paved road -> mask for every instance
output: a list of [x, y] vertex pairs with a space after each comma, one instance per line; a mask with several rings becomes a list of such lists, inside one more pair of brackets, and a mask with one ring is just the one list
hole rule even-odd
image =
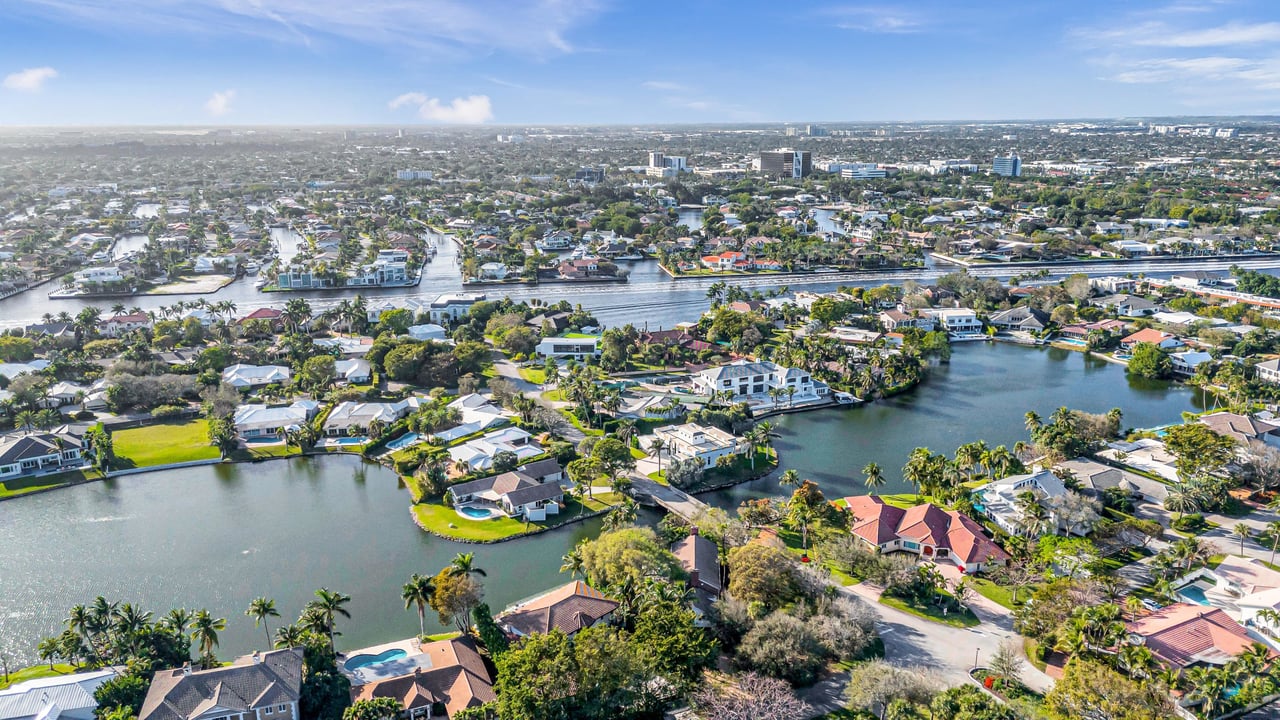
[[[497, 375], [511, 381], [522, 394], [543, 406], [552, 409], [557, 409], [567, 406], [569, 403], [549, 401], [542, 397], [543, 387], [526, 380], [520, 376], [517, 366], [499, 352], [493, 352], [494, 369]], [[566, 422], [560, 433], [566, 440], [576, 445], [585, 437], [584, 433], [572, 425]]]

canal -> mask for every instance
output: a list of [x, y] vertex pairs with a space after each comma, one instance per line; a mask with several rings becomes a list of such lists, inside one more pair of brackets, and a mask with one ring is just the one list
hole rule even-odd
[[[412, 573], [435, 573], [458, 552], [475, 551], [477, 565], [487, 571], [486, 599], [495, 609], [568, 579], [557, 573], [562, 555], [578, 541], [599, 532], [598, 520], [499, 545], [461, 545], [420, 532], [409, 517], [407, 495], [392, 472], [347, 455], [247, 465], [213, 466], [124, 477], [0, 503], [0, 651], [31, 662], [39, 638], [57, 631], [68, 608], [99, 595], [136, 602], [161, 615], [173, 606], [204, 607], [228, 621], [220, 652], [227, 657], [261, 645], [262, 635], [242, 613], [254, 596], [274, 597], [285, 621], [295, 618], [316, 587], [325, 586], [351, 594], [352, 619], [341, 624], [340, 647], [351, 648], [408, 636], [417, 631], [416, 614], [404, 610], [399, 588]], [[1128, 379], [1122, 367], [1062, 350], [979, 343], [956, 346], [951, 364], [937, 367], [924, 385], [909, 393], [861, 407], [804, 413], [776, 419], [783, 465], [819, 482], [830, 498], [864, 491], [859, 471], [870, 460], [881, 464], [890, 480], [883, 492], [904, 491], [899, 471], [909, 451], [919, 445], [950, 454], [962, 442], [983, 438], [993, 445], [1024, 439], [1023, 414], [1031, 408], [1045, 416], [1061, 404], [1098, 413], [1119, 405], [1124, 411], [1126, 428], [1178, 422], [1181, 412], [1200, 407], [1190, 388]], [[745, 498], [781, 493], [774, 478], [703, 496], [715, 504], [732, 509]]]

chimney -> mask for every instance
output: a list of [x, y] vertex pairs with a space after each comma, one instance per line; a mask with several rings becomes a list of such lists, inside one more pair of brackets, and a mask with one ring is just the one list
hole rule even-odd
[[191, 675], [191, 663], [188, 661], [183, 664], [182, 669], [183, 675]]
[[256, 665], [261, 663], [261, 657], [260, 652], [255, 650], [252, 655], [252, 664]]
[[691, 526], [689, 530], [689, 537], [699, 536], [699, 530], [697, 526]]

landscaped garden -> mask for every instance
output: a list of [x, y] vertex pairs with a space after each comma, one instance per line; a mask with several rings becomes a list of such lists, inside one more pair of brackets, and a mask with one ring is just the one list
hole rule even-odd
[[571, 522], [584, 516], [604, 511], [622, 502], [623, 496], [615, 492], [595, 493], [594, 498], [566, 498], [563, 509], [556, 515], [549, 515], [545, 522], [527, 522], [504, 516], [476, 519], [465, 517], [438, 499], [428, 502], [414, 503], [412, 511], [420, 527], [440, 536], [457, 540], [477, 542], [494, 542], [539, 532]]

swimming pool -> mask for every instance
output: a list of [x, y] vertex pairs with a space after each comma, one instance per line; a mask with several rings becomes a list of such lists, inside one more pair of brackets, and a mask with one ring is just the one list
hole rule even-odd
[[366, 654], [361, 654], [355, 655], [347, 659], [344, 663], [344, 667], [349, 671], [353, 672], [361, 668], [403, 658], [407, 656], [407, 652], [403, 649], [393, 648], [374, 655]]
[[1200, 584], [1192, 584], [1178, 589], [1178, 594], [1189, 601], [1197, 604], [1206, 606], [1210, 605], [1205, 594], [1205, 590]]
[[458, 508], [458, 512], [469, 518], [476, 519], [486, 519], [492, 516], [492, 511], [482, 508], [471, 506], [465, 506]]
[[413, 433], [411, 432], [387, 443], [386, 446], [388, 449], [395, 450], [401, 449], [417, 441], [420, 437], [418, 433]]
[[367, 442], [367, 438], [361, 437], [340, 437], [335, 439], [336, 444], [341, 445], [360, 445]]

